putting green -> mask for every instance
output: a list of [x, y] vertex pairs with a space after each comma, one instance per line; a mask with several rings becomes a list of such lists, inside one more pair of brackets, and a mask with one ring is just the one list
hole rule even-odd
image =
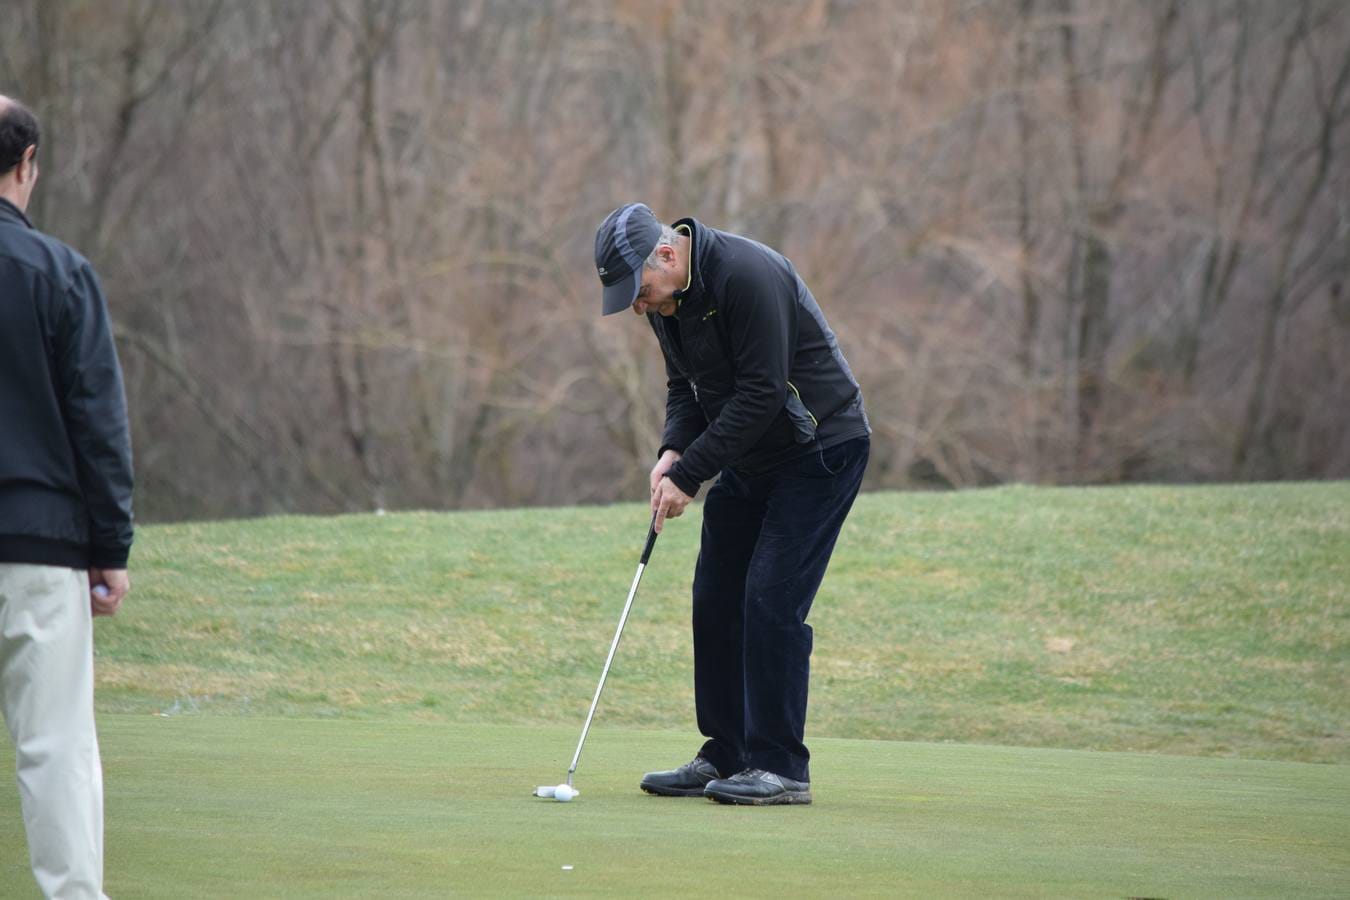
[[[112, 897], [537, 896], [1074, 896], [1147, 897], [1344, 896], [1350, 886], [1350, 769], [1344, 766], [980, 746], [814, 739], [814, 806], [764, 809], [719, 806], [703, 800], [653, 798], [635, 789], [642, 770], [685, 762], [695, 744], [690, 734], [593, 729], [576, 781], [582, 795], [570, 805], [532, 798], [534, 785], [561, 782], [576, 741], [576, 728], [336, 720], [104, 715], [100, 717], [107, 787], [107, 890]], [[29, 874], [8, 745], [0, 748], [0, 896], [37, 897]]]

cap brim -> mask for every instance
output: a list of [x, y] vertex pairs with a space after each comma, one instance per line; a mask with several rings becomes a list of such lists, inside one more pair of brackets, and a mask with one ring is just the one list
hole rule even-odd
[[637, 272], [632, 272], [625, 278], [614, 284], [603, 287], [602, 315], [608, 315], [621, 312], [631, 307], [636, 298], [640, 285], [640, 279]]

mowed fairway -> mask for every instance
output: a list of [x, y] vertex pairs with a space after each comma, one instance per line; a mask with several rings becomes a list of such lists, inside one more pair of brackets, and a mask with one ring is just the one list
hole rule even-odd
[[[108, 781], [108, 891], [113, 897], [426, 897], [458, 895], [812, 897], [902, 896], [1229, 897], [1344, 896], [1350, 875], [1350, 787], [1344, 766], [834, 739], [816, 741], [815, 806], [753, 810], [643, 795], [634, 786], [645, 764], [675, 758], [689, 749], [684, 735], [611, 729], [594, 730], [577, 782], [583, 794], [569, 805], [531, 798], [534, 784], [561, 781], [576, 737], [573, 729], [454, 724], [105, 715], [102, 720]], [[0, 886], [5, 897], [32, 897], [11, 781], [0, 784]]]
[[[1350, 897], [1350, 483], [1087, 489], [1005, 488], [949, 494], [867, 494], [859, 498], [810, 618], [815, 635], [809, 726], [815, 806], [753, 810], [645, 796], [635, 786], [643, 771], [685, 763], [700, 744], [694, 726], [688, 594], [700, 527], [697, 505], [658, 540], [581, 763], [579, 799], [568, 805], [530, 797], [533, 786], [562, 781], [640, 552], [648, 516], [643, 506], [271, 519], [142, 527], [133, 556], [134, 592], [118, 618], [97, 623], [97, 698], [106, 772], [108, 893], [114, 897], [764, 896]], [[0, 897], [33, 897], [14, 784], [0, 776]], [[13, 753], [0, 745], [0, 770], [13, 771]]]
[[[865, 494], [858, 499], [810, 617], [815, 633], [808, 733], [824, 736], [1156, 752], [1336, 763], [1350, 763], [1350, 482], [1323, 484], [1075, 489], [1014, 487], [946, 494]], [[122, 615], [98, 627], [98, 707], [106, 712], [301, 716], [573, 725], [585, 714], [648, 528], [645, 507], [628, 506], [273, 519], [142, 527], [133, 556], [135, 591]], [[691, 581], [702, 511], [695, 505], [661, 535], [642, 583], [598, 723], [669, 731], [692, 727]]]

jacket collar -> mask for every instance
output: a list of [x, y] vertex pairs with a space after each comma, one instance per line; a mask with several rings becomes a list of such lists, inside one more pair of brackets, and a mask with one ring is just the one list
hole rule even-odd
[[678, 315], [682, 317], [697, 312], [701, 313], [706, 304], [703, 278], [702, 278], [708, 247], [706, 228], [691, 217], [678, 220], [672, 226], [680, 230], [687, 228], [691, 244], [689, 258], [690, 276], [688, 285], [685, 289], [676, 291], [675, 296], [680, 302]]
[[34, 228], [32, 223], [23, 211], [6, 198], [0, 196], [0, 220], [6, 220], [20, 222], [30, 229]]

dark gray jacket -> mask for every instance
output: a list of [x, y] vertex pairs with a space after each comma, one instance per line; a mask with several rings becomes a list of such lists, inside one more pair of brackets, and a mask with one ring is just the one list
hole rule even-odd
[[103, 294], [89, 261], [61, 242], [37, 231], [18, 208], [0, 197], [0, 561], [81, 568], [125, 568], [133, 536], [131, 448], [123, 384]]
[[681, 301], [675, 316], [647, 315], [665, 355], [668, 378], [666, 420], [661, 452], [672, 447], [683, 454], [668, 475], [681, 490], [690, 495], [727, 465], [752, 476], [801, 455], [870, 434], [861, 391], [818, 304], [788, 259], [770, 248], [745, 237], [709, 228], [689, 217], [674, 224], [691, 237], [691, 281], [687, 290], [675, 294]]

